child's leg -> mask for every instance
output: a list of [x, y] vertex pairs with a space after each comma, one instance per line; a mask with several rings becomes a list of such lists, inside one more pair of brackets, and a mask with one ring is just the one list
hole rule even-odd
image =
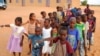
[[19, 52], [19, 56], [21, 56], [21, 52]]
[[31, 45], [32, 47], [30, 40], [29, 41], [29, 50], [28, 55], [32, 54], [31, 53], [32, 48]]
[[79, 48], [79, 54], [80, 56], [84, 56], [85, 55], [84, 52], [84, 45], [82, 40]]
[[16, 54], [17, 53], [13, 52], [13, 56], [16, 56]]

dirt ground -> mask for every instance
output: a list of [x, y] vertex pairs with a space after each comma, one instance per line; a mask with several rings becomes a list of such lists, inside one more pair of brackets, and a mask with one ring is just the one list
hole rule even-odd
[[[28, 19], [29, 14], [32, 12], [36, 13], [37, 19], [40, 19], [41, 18], [40, 13], [40, 11], [44, 11], [49, 12], [55, 11], [55, 8], [45, 7], [35, 7], [29, 6], [25, 7], [15, 6], [11, 5], [13, 6], [8, 6], [7, 10], [2, 11], [4, 10], [0, 10], [0, 25], [5, 24], [9, 24], [14, 22], [15, 17], [20, 16], [23, 18], [23, 22], [26, 22]], [[97, 17], [96, 32], [95, 31], [94, 45], [92, 46], [92, 50], [90, 51], [88, 51], [88, 56], [100, 56], [99, 53], [100, 55], [100, 39], [99, 41], [100, 37], [99, 39], [100, 36], [99, 34], [100, 32], [99, 28], [100, 30], [100, 24], [99, 26], [100, 22], [100, 7], [91, 7], [91, 9], [95, 10], [95, 16]], [[12, 54], [8, 52], [8, 51], [6, 47], [7, 47], [7, 45], [11, 31], [11, 29], [9, 28], [0, 28], [0, 56], [12, 56]], [[24, 42], [23, 51], [22, 52], [22, 56], [29, 56], [27, 55], [28, 49], [28, 41], [26, 37], [25, 36]], [[84, 7], [80, 7], [83, 9], [84, 9]], [[27, 30], [27, 25], [25, 27]]]

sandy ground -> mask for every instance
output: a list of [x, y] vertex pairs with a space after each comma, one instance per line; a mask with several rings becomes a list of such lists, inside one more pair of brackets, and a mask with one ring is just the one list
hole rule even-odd
[[[3, 24], [9, 24], [14, 22], [15, 17], [20, 16], [23, 18], [23, 22], [26, 22], [28, 19], [29, 14], [32, 12], [36, 13], [37, 19], [40, 19], [41, 18], [40, 13], [40, 11], [44, 11], [45, 9], [46, 12], [50, 12], [55, 11], [55, 8], [45, 7], [38, 7], [40, 8], [36, 7], [31, 7], [33, 6], [29, 7], [31, 6], [23, 7], [18, 6], [20, 7], [16, 6], [8, 6], [7, 10], [3, 11], [4, 10], [0, 10], [0, 25]], [[91, 56], [100, 56], [99, 53], [100, 55], [100, 43], [99, 45], [100, 41], [99, 38], [100, 40], [99, 36], [100, 38], [99, 32], [100, 34], [100, 29], [99, 31], [100, 27], [100, 24], [99, 26], [100, 21], [99, 17], [100, 18], [99, 14], [100, 16], [100, 7], [91, 7], [91, 9], [95, 10], [95, 15], [97, 18], [97, 22], [96, 26], [97, 24], [96, 29], [94, 41], [94, 45], [92, 46], [92, 50], [90, 51], [88, 51], [88, 55]], [[12, 54], [8, 52], [7, 47], [6, 49], [7, 45], [11, 31], [11, 29], [9, 28], [0, 28], [0, 56], [12, 56]], [[23, 51], [22, 52], [22, 56], [29, 56], [27, 55], [28, 49], [28, 41], [26, 37], [25, 36], [24, 42]], [[27, 30], [27, 25], [25, 27]], [[82, 8], [84, 8], [83, 6]]]

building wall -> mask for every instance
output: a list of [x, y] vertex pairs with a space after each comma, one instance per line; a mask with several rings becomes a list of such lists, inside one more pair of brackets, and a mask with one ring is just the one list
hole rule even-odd
[[[12, 5], [25, 6], [43, 6], [41, 7], [46, 6], [46, 2], [47, 0], [40, 0], [40, 2], [37, 1], [39, 0], [11, 0], [12, 1], [13, 2], [9, 3], [10, 0], [9, 0], [7, 0], [8, 4], [8, 5]], [[56, 0], [49, 0], [47, 1], [51, 1], [47, 3], [48, 5], [48, 6], [53, 7], [59, 6], [66, 7], [67, 7], [67, 0], [60, 0], [60, 2], [58, 4]], [[80, 0], [72, 0], [72, 6], [77, 6], [77, 8], [80, 4]], [[42, 1], [42, 2], [41, 3], [41, 1]], [[49, 5], [49, 4], [50, 4], [51, 5]]]

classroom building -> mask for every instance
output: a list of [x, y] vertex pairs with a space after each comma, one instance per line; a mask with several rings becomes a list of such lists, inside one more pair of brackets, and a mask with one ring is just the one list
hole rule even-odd
[[72, 6], [77, 7], [79, 7], [80, 3], [80, 0], [7, 0], [8, 5], [12, 5], [25, 6], [36, 6], [34, 7], [39, 6], [37, 7], [41, 6], [40, 7], [46, 6], [49, 7], [53, 7], [60, 6], [65, 7], [69, 4], [72, 4]]

